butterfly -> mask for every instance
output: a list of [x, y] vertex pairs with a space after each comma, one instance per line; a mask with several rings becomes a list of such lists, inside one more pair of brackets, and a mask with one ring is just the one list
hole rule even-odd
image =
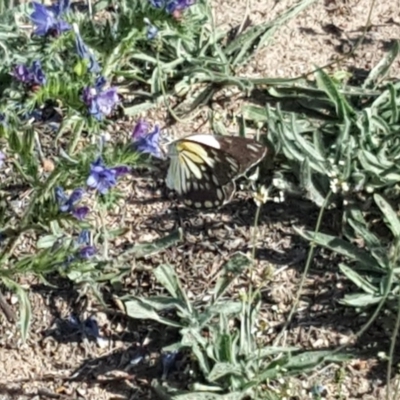
[[166, 179], [166, 184], [168, 188], [175, 191], [183, 200], [186, 205], [198, 208], [217, 208], [229, 202], [232, 198], [236, 190], [235, 181], [263, 159], [267, 153], [267, 148], [262, 144], [252, 139], [233, 136], [222, 136], [203, 134], [194, 134], [170, 143], [168, 147], [168, 155], [170, 159], [170, 163]]

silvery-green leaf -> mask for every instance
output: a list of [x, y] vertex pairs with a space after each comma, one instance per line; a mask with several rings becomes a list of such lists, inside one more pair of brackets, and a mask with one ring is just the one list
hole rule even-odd
[[370, 72], [367, 78], [364, 82], [362, 88], [375, 88], [378, 82], [378, 80], [384, 77], [399, 54], [400, 48], [399, 40], [395, 40], [392, 45], [391, 49], [386, 53], [382, 59]]
[[370, 294], [359, 293], [355, 293], [353, 294], [347, 295], [341, 300], [338, 302], [341, 304], [353, 307], [357, 307], [364, 308], [378, 303], [382, 300], [382, 296], [378, 296]]
[[376, 294], [377, 292], [377, 288], [375, 287], [365, 279], [353, 269], [349, 267], [342, 263], [339, 266], [339, 267], [343, 274], [357, 286], [361, 289], [370, 294]]
[[352, 260], [358, 261], [366, 266], [376, 270], [377, 265], [377, 261], [366, 252], [360, 249], [348, 242], [340, 238], [319, 232], [315, 233], [310, 231], [303, 231], [294, 226], [295, 231], [301, 236], [311, 242], [314, 242], [319, 245], [327, 248], [348, 257]]
[[178, 328], [182, 328], [182, 325], [172, 320], [159, 316], [157, 312], [153, 308], [148, 305], [143, 303], [140, 299], [132, 299], [132, 300], [125, 302], [126, 314], [132, 318], [139, 319], [150, 319], [158, 322], [162, 324], [167, 325]]
[[393, 209], [389, 204], [383, 197], [378, 194], [374, 194], [374, 199], [376, 203], [384, 215], [385, 216], [385, 220], [392, 232], [394, 236], [398, 239], [400, 238], [400, 222], [396, 212]]

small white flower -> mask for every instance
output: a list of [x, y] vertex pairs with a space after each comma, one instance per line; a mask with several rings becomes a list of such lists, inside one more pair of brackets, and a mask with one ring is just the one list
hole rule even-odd
[[257, 192], [253, 193], [253, 197], [257, 207], [259, 207], [263, 204], [265, 204], [269, 197], [268, 194], [268, 189], [263, 185], [258, 188]]

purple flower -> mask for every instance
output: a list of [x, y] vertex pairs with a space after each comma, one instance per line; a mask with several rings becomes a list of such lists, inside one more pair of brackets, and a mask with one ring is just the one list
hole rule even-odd
[[0, 169], [3, 166], [6, 158], [5, 154], [1, 151], [0, 152]]
[[105, 166], [101, 157], [100, 156], [97, 160], [91, 163], [90, 174], [87, 180], [87, 184], [90, 188], [95, 189], [100, 193], [103, 194], [107, 193], [109, 189], [116, 185], [118, 177], [129, 172], [131, 170], [127, 167], [121, 166], [110, 168]]
[[66, 212], [70, 213], [79, 220], [83, 220], [87, 215], [90, 210], [89, 208], [85, 206], [79, 207], [75, 207], [76, 203], [82, 199], [84, 192], [85, 191], [81, 188], [74, 189], [74, 190], [69, 197], [66, 195], [62, 187], [55, 187], [55, 193], [56, 199], [59, 205], [60, 212]]
[[149, 127], [149, 123], [142, 119], [139, 119], [139, 120], [135, 126], [133, 131], [132, 134], [132, 139], [136, 140], [143, 136], [144, 136], [148, 133]]
[[90, 245], [84, 247], [79, 250], [79, 254], [80, 258], [87, 260], [91, 258], [95, 255], [97, 251], [95, 247]]
[[79, 56], [83, 59], [88, 61], [88, 71], [92, 73], [99, 73], [100, 71], [100, 67], [97, 61], [92, 52], [84, 42], [82, 38], [76, 25], [74, 24], [75, 37], [76, 41], [76, 50]]
[[175, 12], [176, 11], [182, 11], [188, 8], [195, 3], [195, 0], [169, 0], [171, 1], [167, 1], [166, 7], [166, 11], [171, 14]]
[[78, 245], [84, 245], [82, 244], [89, 245], [90, 243], [90, 234], [89, 230], [85, 229], [83, 229], [80, 233], [76, 241]]
[[159, 143], [160, 129], [157, 124], [152, 132], [148, 133], [148, 123], [142, 120], [139, 120], [132, 133], [133, 144], [136, 150], [144, 154], [150, 154], [158, 158], [162, 158], [162, 154]]
[[101, 120], [105, 116], [109, 115], [116, 104], [119, 100], [116, 87], [111, 87], [107, 89], [103, 89], [106, 82], [104, 77], [98, 77], [94, 87], [88, 87], [84, 88], [82, 98], [84, 102], [87, 106], [90, 115], [94, 116], [97, 120]]
[[76, 203], [82, 199], [84, 191], [80, 188], [74, 190], [68, 198], [65, 193], [62, 187], [56, 187], [55, 190], [56, 199], [59, 204], [60, 208], [60, 211], [65, 212], [70, 212], [73, 210], [75, 203]]
[[158, 8], [163, 8], [165, 9], [167, 13], [172, 14], [176, 11], [182, 11], [188, 8], [195, 3], [195, 0], [149, 0], [150, 3], [153, 7]]
[[82, 207], [78, 207], [72, 210], [72, 215], [77, 219], [81, 221], [85, 219], [88, 214], [90, 210], [90, 208], [86, 206], [80, 206]]
[[68, 10], [70, 1], [68, 0], [61, 0], [54, 5], [50, 6], [45, 6], [41, 4], [36, 2], [32, 2], [33, 8], [34, 10], [30, 16], [31, 20], [36, 27], [34, 34], [41, 36], [51, 35], [54, 36], [59, 36], [63, 32], [70, 30], [71, 26], [66, 22], [60, 19], [61, 15]]
[[42, 69], [40, 61], [33, 61], [31, 68], [24, 65], [18, 65], [14, 68], [13, 73], [14, 78], [19, 81], [29, 86], [44, 85], [46, 82], [46, 78], [44, 73]]

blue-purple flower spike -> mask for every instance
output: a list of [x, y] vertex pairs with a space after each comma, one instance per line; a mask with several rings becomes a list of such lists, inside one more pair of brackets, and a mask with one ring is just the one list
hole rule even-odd
[[86, 229], [83, 229], [80, 233], [77, 239], [77, 244], [80, 245], [89, 245], [90, 243], [90, 231]]
[[99, 193], [103, 194], [107, 193], [109, 189], [116, 185], [118, 177], [129, 172], [131, 170], [127, 167], [121, 166], [110, 168], [106, 167], [101, 157], [100, 157], [91, 164], [90, 173], [86, 183], [92, 189], [96, 189]]
[[59, 210], [62, 212], [66, 212], [70, 213], [79, 220], [83, 220], [87, 215], [90, 210], [87, 206], [76, 207], [76, 203], [77, 203], [82, 199], [84, 192], [83, 188], [78, 188], [73, 191], [69, 197], [65, 193], [63, 187], [55, 187], [55, 194], [56, 200], [59, 205]]
[[84, 220], [90, 211], [90, 208], [86, 206], [80, 206], [82, 207], [78, 207], [72, 210], [72, 215], [77, 219], [81, 221]]
[[35, 26], [34, 34], [41, 36], [48, 36], [46, 35], [58, 36], [62, 33], [71, 29], [71, 26], [66, 22], [60, 19], [61, 15], [66, 12], [69, 8], [70, 2], [69, 0], [61, 0], [54, 5], [50, 6], [45, 6], [37, 2], [32, 2], [33, 10], [30, 16], [31, 21]]
[[148, 125], [144, 120], [139, 120], [132, 134], [133, 144], [136, 150], [144, 154], [149, 154], [153, 156], [159, 158], [163, 158], [162, 153], [159, 142], [160, 138], [160, 129], [157, 124], [152, 132], [148, 133]]
[[163, 8], [165, 9], [167, 13], [172, 14], [176, 11], [182, 11], [188, 8], [194, 4], [196, 0], [149, 0], [150, 4], [154, 7], [157, 8]]
[[95, 84], [95, 87], [88, 87], [84, 88], [82, 98], [85, 104], [87, 105], [89, 114], [93, 116], [98, 120], [101, 120], [105, 116], [109, 115], [114, 107], [119, 101], [116, 87], [111, 87], [107, 89], [104, 89], [105, 81], [104, 77], [98, 77]]
[[18, 65], [14, 68], [13, 73], [14, 78], [28, 86], [36, 86], [34, 85], [43, 86], [46, 82], [46, 78], [44, 73], [42, 69], [40, 61], [34, 61], [30, 67], [23, 65]]
[[86, 246], [79, 250], [79, 256], [83, 259], [87, 260], [92, 258], [96, 253], [97, 251], [95, 247], [93, 246]]
[[76, 24], [73, 25], [73, 26], [75, 34], [76, 44], [76, 49], [79, 56], [83, 59], [88, 61], [88, 71], [92, 73], [99, 73], [101, 69], [93, 53], [84, 42], [79, 32], [78, 28]]
[[63, 199], [62, 203], [60, 200], [60, 211], [65, 212], [69, 212], [73, 211], [75, 203], [76, 203], [82, 199], [84, 191], [80, 188], [74, 190], [69, 197], [62, 197], [66, 194], [61, 194], [61, 193], [60, 189], [62, 190], [62, 188], [57, 188], [56, 189], [56, 197], [58, 196], [59, 200]]
[[132, 133], [132, 136], [131, 136], [133, 140], [137, 140], [147, 134], [149, 129], [149, 123], [142, 119], [139, 119], [139, 120], [135, 126]]

